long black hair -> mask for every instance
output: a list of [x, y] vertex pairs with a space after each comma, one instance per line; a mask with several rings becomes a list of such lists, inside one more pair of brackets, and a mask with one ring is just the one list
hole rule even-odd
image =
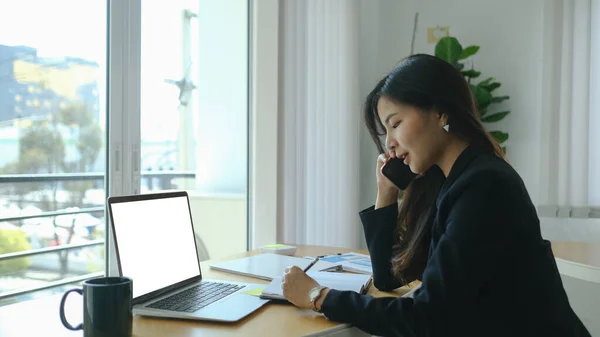
[[[442, 59], [426, 54], [417, 54], [408, 57], [395, 69], [381, 80], [367, 97], [364, 106], [364, 117], [366, 125], [380, 153], [386, 152], [382, 138], [385, 134], [385, 129], [378, 115], [377, 106], [380, 97], [385, 97], [395, 102], [414, 106], [424, 113], [446, 113], [450, 132], [471, 145], [488, 150], [503, 158], [504, 154], [501, 148], [484, 128], [480, 121], [478, 110], [469, 85], [459, 71]], [[413, 180], [402, 194], [396, 227], [397, 243], [394, 248], [395, 253], [392, 259], [392, 273], [397, 279], [406, 282], [421, 278], [426, 264], [437, 195], [444, 181], [444, 175], [439, 167], [434, 166], [417, 179]]]

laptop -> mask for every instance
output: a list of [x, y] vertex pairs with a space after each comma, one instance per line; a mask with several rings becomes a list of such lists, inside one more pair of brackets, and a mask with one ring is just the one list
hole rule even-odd
[[263, 288], [265, 284], [257, 284], [203, 279], [198, 256], [188, 196], [186, 192], [166, 192], [161, 193], [112, 197], [108, 197], [108, 206], [120, 275], [133, 278], [133, 313], [137, 315], [228, 322], [236, 322], [263, 306], [267, 301], [254, 295], [261, 292], [255, 288]]

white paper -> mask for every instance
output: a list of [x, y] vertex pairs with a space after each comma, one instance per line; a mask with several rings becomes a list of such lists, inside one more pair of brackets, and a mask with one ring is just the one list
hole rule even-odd
[[[370, 283], [371, 276], [363, 274], [339, 273], [328, 272], [308, 271], [307, 274], [316, 280], [321, 285], [333, 289], [343, 291], [353, 291], [358, 293], [362, 292], [363, 288], [367, 287]], [[277, 277], [263, 290], [262, 295], [269, 298], [280, 299], [285, 299], [281, 287], [282, 281], [282, 277]]]

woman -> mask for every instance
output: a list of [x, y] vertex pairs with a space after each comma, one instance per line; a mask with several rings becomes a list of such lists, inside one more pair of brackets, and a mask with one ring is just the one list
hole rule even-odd
[[[378, 192], [375, 206], [360, 213], [373, 265], [375, 287], [384, 291], [393, 289], [419, 278], [422, 285], [411, 298], [380, 298], [324, 288], [296, 267], [286, 269], [282, 286], [285, 297], [296, 306], [316, 310], [332, 320], [350, 323], [371, 334], [387, 336], [590, 336], [570, 306], [557, 269], [549, 242], [541, 237], [538, 217], [521, 178], [503, 158], [503, 152], [483, 128], [468, 84], [459, 71], [445, 61], [429, 55], [414, 55], [379, 82], [367, 98], [365, 106], [366, 124], [381, 153], [377, 161], [377, 182]], [[401, 158], [418, 177], [412, 181], [402, 197], [400, 209], [397, 202], [399, 191], [380, 171], [390, 158]], [[385, 150], [379, 138], [385, 134]]]

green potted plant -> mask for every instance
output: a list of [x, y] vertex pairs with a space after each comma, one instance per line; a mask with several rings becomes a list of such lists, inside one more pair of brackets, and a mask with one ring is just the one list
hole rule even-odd
[[[493, 105], [509, 99], [509, 96], [494, 96], [494, 91], [502, 85], [491, 77], [477, 83], [473, 83], [481, 76], [481, 72], [474, 69], [474, 67], [471, 62], [470, 69], [466, 69], [466, 60], [477, 53], [481, 47], [473, 45], [464, 48], [455, 37], [442, 37], [435, 46], [435, 56], [440, 58], [448, 62], [458, 69], [465, 77], [470, 85], [482, 123], [495, 123], [505, 118], [511, 111], [497, 111]], [[509, 134], [505, 132], [497, 130], [490, 131], [490, 135], [501, 145], [508, 140]], [[503, 149], [506, 152], [505, 146]]]
[[[31, 250], [31, 247], [28, 241], [25, 233], [18, 229], [12, 229], [0, 228], [0, 255], [16, 252]], [[27, 257], [11, 259], [0, 262], [0, 275], [8, 275], [25, 270], [31, 266], [31, 263]]]

